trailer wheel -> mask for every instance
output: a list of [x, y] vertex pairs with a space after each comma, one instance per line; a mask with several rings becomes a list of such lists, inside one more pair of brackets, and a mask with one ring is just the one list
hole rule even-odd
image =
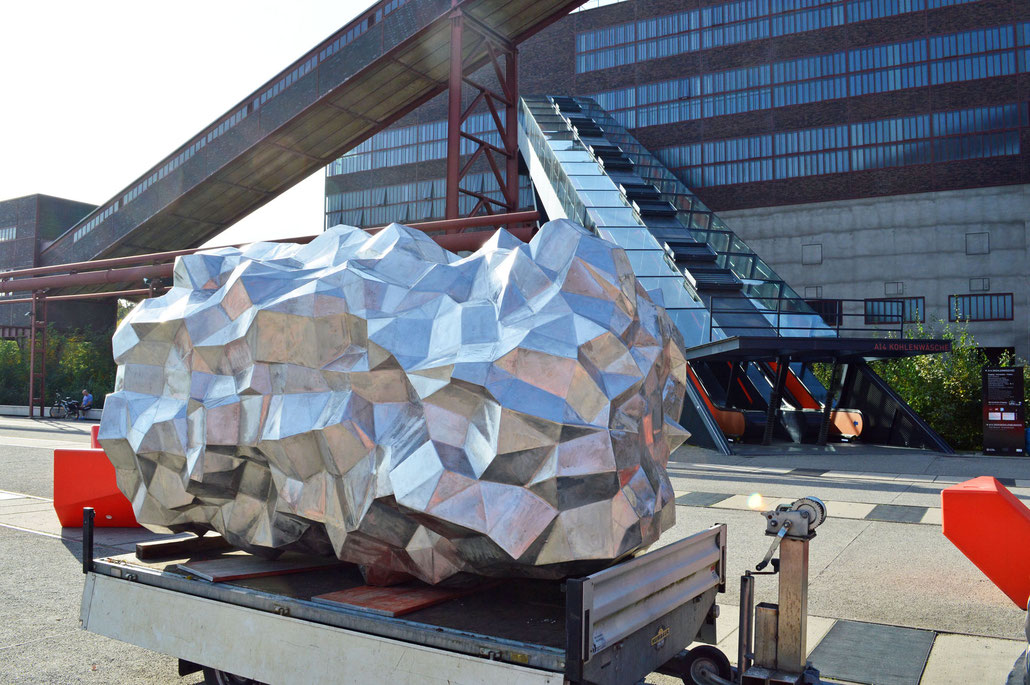
[[264, 685], [258, 681], [204, 666], [203, 671], [205, 685]]
[[678, 675], [686, 685], [715, 685], [717, 682], [705, 677], [705, 673], [710, 673], [722, 679], [729, 681], [732, 677], [732, 670], [728, 659], [722, 651], [710, 645], [702, 645], [690, 650], [681, 656], [677, 658], [677, 665]]

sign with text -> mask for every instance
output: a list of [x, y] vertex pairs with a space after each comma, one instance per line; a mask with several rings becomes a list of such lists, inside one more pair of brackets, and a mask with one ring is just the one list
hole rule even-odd
[[1025, 418], [1023, 368], [1019, 367], [985, 368], [982, 373], [983, 391], [983, 438], [984, 454], [1023, 456], [1025, 451]]

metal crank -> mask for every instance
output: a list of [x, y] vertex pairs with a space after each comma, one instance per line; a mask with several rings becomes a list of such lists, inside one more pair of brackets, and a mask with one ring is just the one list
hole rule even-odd
[[[756, 566], [755, 572], [747, 571], [741, 579], [741, 608], [736, 679], [737, 685], [812, 685], [821, 683], [819, 673], [806, 658], [806, 646], [809, 543], [815, 536], [815, 529], [827, 519], [826, 505], [816, 497], [803, 497], [790, 504], [782, 504], [770, 511], [762, 512], [766, 522], [766, 535], [774, 538], [763, 559]], [[778, 604], [764, 603], [754, 606], [754, 581], [756, 575], [779, 575]], [[771, 565], [772, 571], [762, 570]], [[778, 550], [781, 557], [774, 558]]]

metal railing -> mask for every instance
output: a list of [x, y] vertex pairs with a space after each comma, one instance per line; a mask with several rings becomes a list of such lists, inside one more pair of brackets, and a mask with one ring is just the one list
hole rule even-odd
[[[904, 337], [906, 320], [904, 300], [886, 298], [873, 301], [862, 299], [820, 299], [808, 300], [792, 297], [762, 297], [757, 300], [735, 295], [731, 296], [712, 296], [709, 300], [709, 325], [708, 342], [712, 342], [716, 331], [745, 331], [734, 335], [774, 335], [778, 337], [829, 337], [830, 332], [835, 337], [848, 336], [898, 338]], [[752, 322], [755, 316], [761, 317], [762, 322]], [[802, 331], [811, 332], [806, 336], [796, 335]], [[721, 306], [718, 302], [725, 302], [728, 306]], [[871, 302], [875, 302], [873, 309], [869, 306]], [[818, 316], [818, 324], [812, 318]]]

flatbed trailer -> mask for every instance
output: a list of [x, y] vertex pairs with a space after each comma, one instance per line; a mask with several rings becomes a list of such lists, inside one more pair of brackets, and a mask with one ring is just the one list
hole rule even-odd
[[[212, 555], [189, 549], [189, 541], [168, 548], [175, 556], [144, 561], [132, 554], [94, 560], [92, 550], [92, 527], [89, 521], [84, 535], [83, 566], [86, 577], [80, 614], [83, 629], [178, 658], [182, 675], [203, 669], [208, 682], [450, 684], [633, 685], [655, 670], [683, 677], [689, 684], [692, 661], [726, 659], [711, 648], [682, 652], [692, 641], [715, 643], [716, 595], [726, 589], [726, 526], [721, 524], [585, 577], [558, 581], [506, 579], [466, 595], [398, 617], [314, 600], [315, 596], [366, 584], [356, 566], [343, 565], [289, 574], [216, 582], [195, 577], [179, 566]], [[729, 663], [707, 665], [729, 677]]]

